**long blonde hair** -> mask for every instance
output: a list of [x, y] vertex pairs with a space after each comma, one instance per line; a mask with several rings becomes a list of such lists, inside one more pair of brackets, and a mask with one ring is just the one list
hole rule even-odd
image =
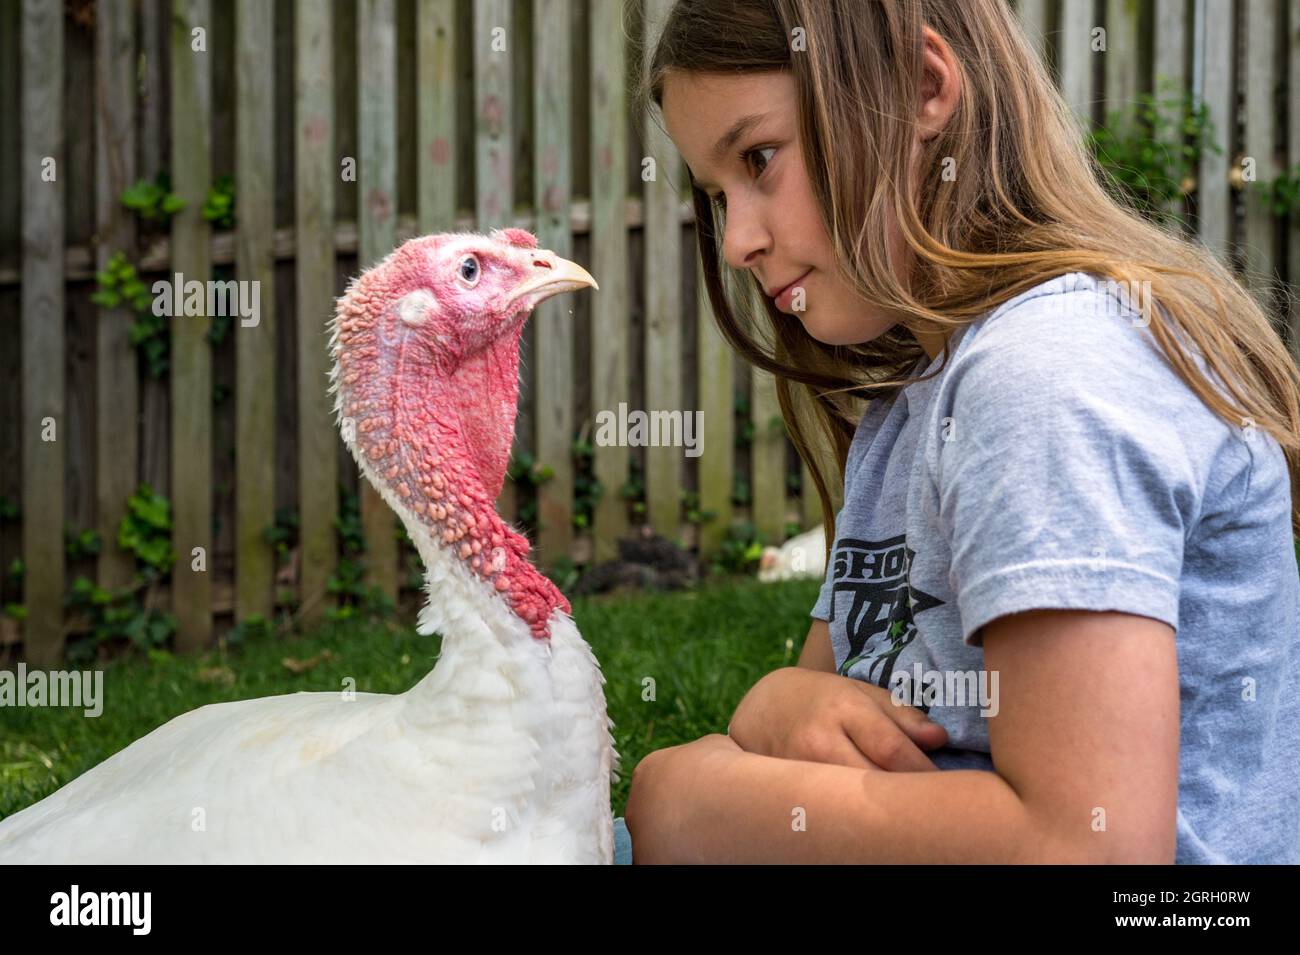
[[[842, 273], [865, 299], [906, 317], [879, 338], [854, 346], [826, 346], [775, 309], [754, 278], [724, 265], [718, 239], [725, 217], [691, 181], [704, 279], [720, 334], [749, 362], [772, 373], [786, 430], [817, 485], [828, 546], [834, 532], [834, 514], [821, 454], [813, 452], [815, 434], [843, 474], [862, 399], [888, 396], [916, 378], [906, 377], [924, 353], [913, 332], [958, 330], [1022, 291], [1057, 275], [1082, 271], [1150, 292], [1152, 333], [1173, 368], [1216, 414], [1235, 427], [1252, 423], [1275, 437], [1284, 450], [1291, 479], [1293, 532], [1300, 535], [1300, 373], [1265, 313], [1232, 274], [1204, 248], [1164, 230], [1117, 202], [1105, 189], [1074, 119], [1004, 0], [677, 0], [665, 21], [637, 99], [640, 112], [662, 107], [663, 82], [672, 71], [709, 73], [788, 71], [797, 89], [801, 145], [816, 201]], [[913, 115], [899, 105], [919, 102], [924, 24], [945, 39], [959, 65], [962, 92], [955, 113], [912, 168]], [[915, 257], [916, 267], [906, 286], [892, 271], [881, 241], [892, 217]], [[1185, 334], [1236, 405], [1206, 380], [1175, 334]], [[791, 53], [795, 28], [802, 28], [805, 49]], [[961, 174], [943, 178], [946, 156]]]

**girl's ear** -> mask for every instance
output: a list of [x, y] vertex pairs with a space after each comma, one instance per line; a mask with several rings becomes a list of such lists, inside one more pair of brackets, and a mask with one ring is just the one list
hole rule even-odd
[[960, 93], [961, 81], [957, 63], [948, 44], [928, 26], [923, 26], [923, 43], [922, 75], [917, 116], [917, 142], [929, 141], [940, 133], [954, 112]]

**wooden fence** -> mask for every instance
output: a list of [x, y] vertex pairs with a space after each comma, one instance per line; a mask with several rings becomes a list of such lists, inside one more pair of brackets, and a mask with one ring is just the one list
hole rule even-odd
[[[544, 302], [526, 327], [517, 447], [554, 471], [535, 494], [508, 481], [498, 506], [508, 520], [535, 502], [539, 562], [610, 557], [633, 517], [620, 491], [635, 466], [644, 479], [644, 518], [661, 532], [714, 554], [733, 519], [748, 518], [770, 540], [821, 520], [812, 484], [782, 430], [771, 379], [736, 361], [715, 331], [697, 277], [686, 174], [668, 139], [629, 114], [628, 89], [643, 65], [635, 59], [671, 0], [234, 0], [4, 0], [0, 5], [0, 498], [17, 505], [18, 518], [0, 522], [0, 603], [22, 603], [25, 621], [0, 632], [37, 665], [60, 660], [69, 623], [64, 602], [73, 573], [116, 588], [131, 582], [134, 559], [113, 545], [131, 493], [143, 479], [170, 498], [175, 553], [168, 604], [176, 616], [178, 649], [210, 645], [217, 620], [273, 617], [285, 578], [266, 530], [286, 508], [298, 514], [296, 574], [287, 579], [308, 621], [330, 605], [325, 586], [336, 569], [339, 489], [359, 491], [369, 578], [390, 595], [398, 593], [400, 553], [392, 514], [357, 473], [332, 424], [323, 330], [349, 277], [413, 234], [517, 225], [536, 231], [541, 245], [586, 263], [602, 290]], [[1300, 223], [1275, 218], [1233, 174], [1249, 156], [1261, 181], [1300, 161], [1300, 0], [1019, 0], [1018, 12], [1084, 124], [1096, 122], [1164, 77], [1202, 96], [1219, 131], [1222, 154], [1206, 153], [1184, 207], [1185, 226], [1273, 295], [1266, 277], [1300, 283]], [[97, 274], [120, 249], [146, 278], [210, 279], [218, 269], [261, 284], [260, 323], [217, 336], [209, 317], [169, 320], [170, 367], [163, 378], [147, 374], [130, 339], [133, 313], [91, 304]], [[587, 528], [574, 529], [575, 436], [590, 438], [594, 413], [623, 403], [635, 409], [700, 409], [707, 453], [594, 445], [589, 474], [604, 487]], [[185, 206], [163, 230], [141, 222], [118, 199], [131, 184], [165, 170]], [[218, 229], [200, 213], [211, 184], [225, 173], [236, 182], [235, 227]], [[106, 545], [95, 559], [68, 559], [64, 530], [97, 529]], [[695, 528], [683, 521], [682, 488], [717, 517]], [[641, 181], [643, 156], [657, 160], [656, 181]], [[17, 557], [23, 566], [21, 590], [5, 571]], [[734, 412], [741, 395], [753, 434]]]

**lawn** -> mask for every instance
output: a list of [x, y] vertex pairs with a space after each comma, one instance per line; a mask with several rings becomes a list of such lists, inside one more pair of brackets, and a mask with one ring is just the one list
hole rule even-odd
[[[119, 661], [105, 668], [102, 715], [88, 719], [76, 708], [0, 708], [0, 818], [34, 803], [175, 716], [208, 703], [305, 691], [339, 691], [344, 677], [354, 677], [357, 691], [395, 693], [409, 689], [434, 666], [439, 640], [417, 636], [413, 623], [331, 623], [303, 636], [252, 641], [222, 653], [215, 651], [193, 658], [162, 653]], [[579, 598], [573, 602], [574, 619], [601, 662], [609, 711], [623, 770], [611, 793], [615, 814], [622, 814], [633, 767], [647, 752], [725, 730], [736, 703], [756, 680], [769, 670], [795, 662], [811, 621], [807, 614], [816, 600], [820, 580], [768, 584], [742, 579], [706, 585], [694, 592]], [[654, 679], [654, 700], [646, 700], [646, 678]]]

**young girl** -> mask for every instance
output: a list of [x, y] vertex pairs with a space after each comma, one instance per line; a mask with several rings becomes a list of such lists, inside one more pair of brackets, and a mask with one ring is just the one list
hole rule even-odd
[[[774, 373], [786, 426], [814, 476], [834, 550], [799, 665], [764, 676], [739, 705], [728, 732], [649, 754], [636, 768], [620, 836], [622, 861], [653, 862], [1300, 862], [1300, 579], [1292, 536], [1300, 527], [1300, 374], [1263, 311], [1211, 254], [1120, 207], [1099, 185], [1074, 122], [1003, 0], [677, 0], [653, 55], [647, 91], [690, 171], [705, 280], [720, 331], [745, 359]], [[845, 501], [832, 526], [826, 482], [809, 448], [827, 443], [844, 469]], [[853, 397], [872, 399], [859, 420]]]

